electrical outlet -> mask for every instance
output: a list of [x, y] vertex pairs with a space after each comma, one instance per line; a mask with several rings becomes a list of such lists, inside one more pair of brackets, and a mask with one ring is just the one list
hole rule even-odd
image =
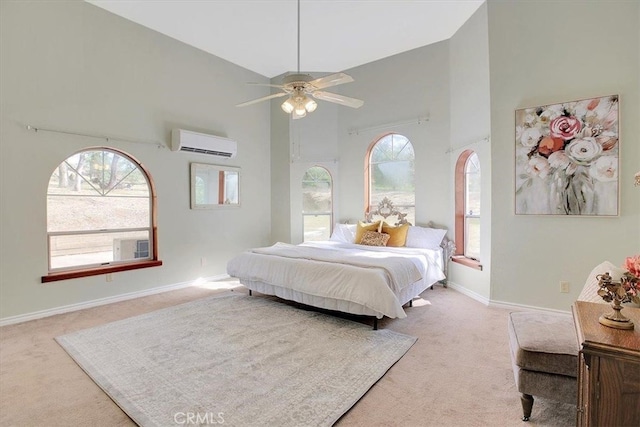
[[560, 281], [560, 292], [563, 293], [569, 293], [569, 282], [567, 281]]
[[105, 279], [106, 277], [106, 282], [112, 282], [112, 275], [111, 273], [107, 273]]

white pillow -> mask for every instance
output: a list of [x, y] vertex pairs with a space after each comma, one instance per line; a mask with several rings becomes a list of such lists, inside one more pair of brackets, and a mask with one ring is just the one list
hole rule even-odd
[[355, 235], [357, 224], [344, 224], [336, 223], [332, 234], [329, 240], [345, 243], [355, 243]]
[[420, 248], [435, 249], [439, 247], [443, 239], [446, 234], [447, 230], [443, 229], [439, 229], [416, 226], [410, 226], [407, 235], [405, 246], [409, 247]]
[[617, 267], [609, 261], [604, 261], [604, 262], [595, 267], [589, 275], [581, 292], [576, 300], [597, 303], [606, 303], [597, 293], [599, 289], [599, 285], [596, 276], [612, 270]]

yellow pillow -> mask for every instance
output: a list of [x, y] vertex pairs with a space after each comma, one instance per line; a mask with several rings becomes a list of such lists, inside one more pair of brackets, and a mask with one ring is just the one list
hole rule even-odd
[[388, 225], [385, 221], [382, 225], [382, 232], [390, 235], [389, 239], [386, 246], [401, 247], [405, 246], [407, 235], [410, 225], [406, 224], [395, 227]]
[[378, 231], [380, 226], [380, 221], [372, 223], [368, 223], [358, 222], [354, 241], [356, 244], [360, 244], [363, 236], [366, 231]]

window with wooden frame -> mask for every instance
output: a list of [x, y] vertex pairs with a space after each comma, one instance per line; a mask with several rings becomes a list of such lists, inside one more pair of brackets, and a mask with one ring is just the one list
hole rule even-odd
[[481, 201], [481, 175], [478, 154], [471, 150], [465, 150], [458, 158], [455, 169], [455, 234], [456, 254], [452, 260], [474, 268], [482, 269], [480, 261], [480, 243], [481, 231], [480, 227]]
[[399, 134], [390, 133], [381, 137], [370, 145], [365, 157], [365, 213], [376, 210], [379, 204], [386, 196], [398, 210], [407, 214], [406, 220], [415, 225], [415, 156], [413, 146], [407, 137]]
[[47, 191], [47, 224], [48, 274], [42, 277], [42, 282], [48, 282], [162, 265], [157, 256], [156, 197], [153, 183], [149, 174], [139, 162], [124, 152], [112, 148], [98, 147], [83, 150], [71, 155], [56, 168], [50, 178]]

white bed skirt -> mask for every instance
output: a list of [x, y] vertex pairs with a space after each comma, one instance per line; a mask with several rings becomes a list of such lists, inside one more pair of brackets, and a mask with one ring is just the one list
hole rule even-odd
[[[239, 282], [251, 290], [264, 294], [276, 296], [286, 300], [289, 300], [315, 307], [330, 310], [343, 312], [356, 315], [374, 316], [380, 320], [385, 316], [379, 312], [358, 303], [331, 298], [317, 296], [304, 293], [288, 288], [277, 286], [263, 282], [241, 278], [239, 278]], [[432, 285], [420, 280], [411, 285], [405, 287], [400, 294], [399, 303], [403, 305], [410, 301]]]

